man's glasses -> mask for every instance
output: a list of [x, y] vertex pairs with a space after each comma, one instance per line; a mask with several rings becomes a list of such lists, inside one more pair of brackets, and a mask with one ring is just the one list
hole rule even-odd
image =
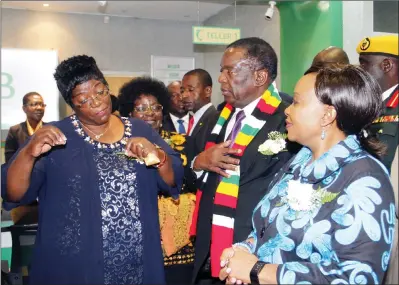
[[75, 105], [80, 108], [85, 108], [92, 105], [94, 101], [94, 100], [99, 101], [101, 101], [103, 98], [108, 96], [110, 92], [109, 93], [109, 89], [102, 89], [104, 90], [99, 90], [94, 93], [96, 94], [87, 97], [79, 96], [79, 100], [78, 104]]
[[163, 106], [159, 104], [155, 104], [157, 105], [142, 105], [134, 107], [134, 111], [138, 112], [139, 113], [143, 113], [151, 111], [154, 112], [161, 112], [163, 110]]
[[46, 104], [40, 102], [37, 102], [33, 103], [28, 103], [23, 106], [25, 106], [33, 108], [41, 107], [42, 108], [46, 107]]

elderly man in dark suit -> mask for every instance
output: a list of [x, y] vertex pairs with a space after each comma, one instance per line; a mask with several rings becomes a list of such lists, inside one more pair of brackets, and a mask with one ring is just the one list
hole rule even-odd
[[[23, 104], [22, 108], [26, 115], [27, 120], [11, 127], [9, 130], [5, 143], [5, 161], [8, 162], [17, 151], [21, 145], [23, 145], [35, 132], [41, 128], [43, 124], [42, 120], [46, 106], [41, 95], [36, 92], [30, 92], [23, 96]], [[37, 201], [29, 205], [16, 208], [11, 211], [11, 216], [14, 222], [20, 224], [29, 224], [37, 222]]]
[[260, 38], [243, 38], [229, 45], [224, 52], [221, 62], [221, 73], [219, 77], [222, 93], [227, 104], [221, 113], [216, 125], [208, 139], [206, 149], [197, 156], [193, 163], [193, 170], [197, 172], [200, 188], [197, 193], [197, 205], [191, 229], [191, 233], [196, 236], [196, 252], [193, 276], [193, 283], [204, 284], [218, 284], [217, 276], [220, 270], [220, 256], [224, 248], [229, 247], [233, 243], [246, 238], [251, 230], [251, 214], [256, 204], [265, 194], [265, 185], [269, 184], [274, 176], [289, 159], [293, 155], [287, 142], [284, 151], [272, 151], [267, 155], [261, 153], [258, 148], [274, 135], [281, 136], [286, 132], [284, 111], [288, 105], [279, 95], [277, 90], [272, 83], [277, 75], [277, 57], [275, 52], [269, 44]]

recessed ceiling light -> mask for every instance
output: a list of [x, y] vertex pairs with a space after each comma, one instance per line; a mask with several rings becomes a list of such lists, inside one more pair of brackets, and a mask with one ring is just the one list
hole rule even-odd
[[49, 7], [49, 4], [48, 3], [44, 3], [43, 6], [45, 7]]

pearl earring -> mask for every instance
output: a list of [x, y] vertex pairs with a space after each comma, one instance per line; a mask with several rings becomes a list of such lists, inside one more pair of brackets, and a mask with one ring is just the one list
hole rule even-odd
[[321, 135], [321, 139], [324, 140], [326, 136], [326, 133], [324, 129], [322, 129]]

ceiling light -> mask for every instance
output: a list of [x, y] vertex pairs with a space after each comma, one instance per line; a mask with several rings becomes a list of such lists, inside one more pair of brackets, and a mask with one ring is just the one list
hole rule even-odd
[[44, 3], [43, 6], [44, 7], [49, 7], [49, 4], [48, 3]]
[[108, 1], [98, 1], [98, 4], [102, 7], [106, 6], [107, 2]]

